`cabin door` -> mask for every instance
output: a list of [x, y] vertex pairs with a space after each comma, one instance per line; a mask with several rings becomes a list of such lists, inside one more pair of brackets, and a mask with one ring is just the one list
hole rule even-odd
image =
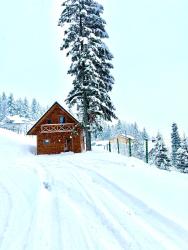
[[72, 151], [72, 141], [69, 137], [69, 139], [66, 139], [65, 142], [65, 150], [63, 151], [67, 152]]

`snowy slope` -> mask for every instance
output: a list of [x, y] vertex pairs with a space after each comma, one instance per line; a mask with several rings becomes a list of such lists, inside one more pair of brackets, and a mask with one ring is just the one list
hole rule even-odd
[[188, 199], [187, 195], [188, 185], [188, 175], [174, 172], [167, 172], [151, 167], [136, 159], [101, 151], [96, 151], [88, 153], [76, 154], [67, 153], [59, 155], [43, 156], [35, 156], [32, 143], [28, 138], [0, 129], [0, 246], [0, 250], [121, 250], [125, 249], [162, 250], [188, 250]]

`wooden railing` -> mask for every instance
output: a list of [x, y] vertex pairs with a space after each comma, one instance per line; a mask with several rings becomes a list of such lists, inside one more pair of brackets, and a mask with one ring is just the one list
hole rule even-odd
[[72, 131], [74, 127], [74, 123], [66, 123], [62, 124], [45, 124], [41, 125], [41, 133], [49, 133], [64, 132], [70, 132]]

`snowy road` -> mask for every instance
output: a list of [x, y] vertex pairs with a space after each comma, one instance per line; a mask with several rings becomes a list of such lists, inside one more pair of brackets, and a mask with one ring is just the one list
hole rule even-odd
[[[187, 225], [188, 219], [187, 213], [188, 203], [185, 193], [181, 196], [179, 190], [186, 190], [188, 180], [186, 175], [169, 173], [153, 169], [147, 169], [145, 165], [139, 161], [103, 152], [98, 152], [78, 154], [69, 154], [49, 156], [37, 156], [17, 150], [19, 144], [14, 146], [15, 154], [10, 150], [12, 157], [8, 158], [1, 154], [4, 166], [0, 166], [0, 250], [112, 250], [188, 250], [188, 229]], [[168, 183], [169, 189], [173, 191], [174, 199], [170, 199], [168, 188], [165, 192], [164, 190]], [[2, 148], [8, 153], [9, 146]]]
[[[46, 170], [53, 180], [51, 185], [52, 189], [52, 193], [56, 192], [59, 201], [60, 211], [60, 216], [62, 223], [61, 231], [63, 232], [62, 243], [62, 249], [92, 249], [146, 249], [170, 249], [174, 250], [187, 249], [188, 239], [188, 232], [172, 221], [149, 208], [144, 203], [123, 190], [115, 183], [111, 182], [106, 178], [90, 168], [84, 167], [88, 165], [88, 159], [84, 164], [84, 160], [79, 164], [71, 160], [67, 160], [62, 168], [56, 162], [57, 169], [49, 164]], [[58, 178], [63, 176], [63, 180]]]

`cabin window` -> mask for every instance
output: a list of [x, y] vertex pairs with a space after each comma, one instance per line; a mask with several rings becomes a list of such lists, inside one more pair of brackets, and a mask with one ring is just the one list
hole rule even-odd
[[64, 116], [60, 116], [59, 119], [59, 123], [61, 124], [65, 123], [65, 117]]
[[50, 144], [50, 140], [48, 139], [44, 139], [43, 142], [43, 144], [47, 145]]
[[50, 119], [48, 119], [47, 122], [47, 124], [52, 124], [52, 120]]

